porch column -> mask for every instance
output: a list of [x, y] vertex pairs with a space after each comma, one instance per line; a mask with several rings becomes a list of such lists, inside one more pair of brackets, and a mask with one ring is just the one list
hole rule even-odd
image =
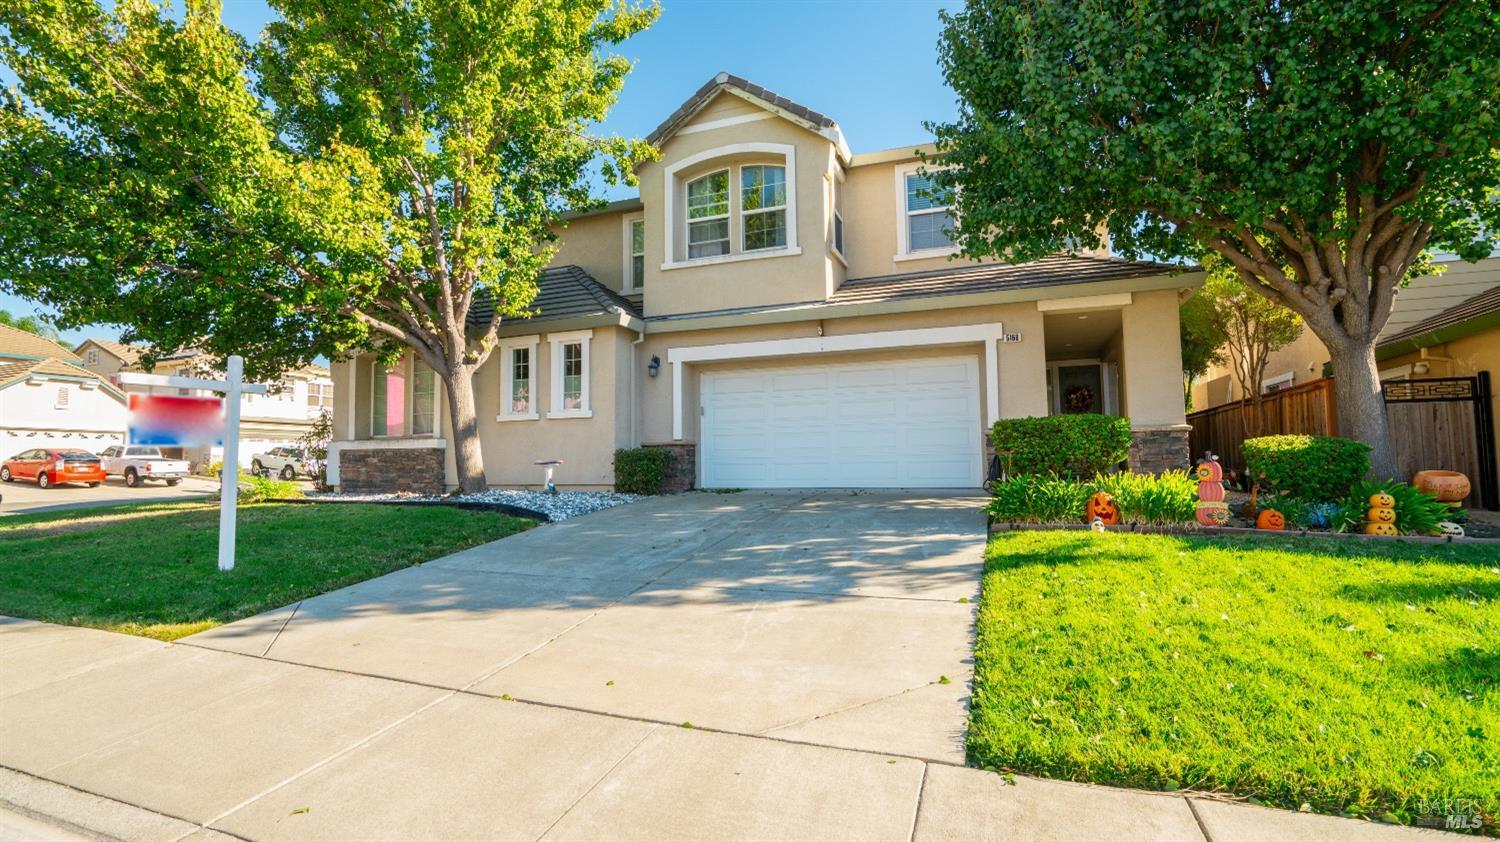
[[[1033, 306], [1023, 309], [1017, 306], [1015, 314], [1008, 314], [1004, 326], [1004, 333], [1021, 333], [1021, 342], [998, 343], [999, 388], [998, 393], [998, 417], [990, 417], [989, 424], [1001, 418], [1048, 416], [1047, 393], [1046, 341], [1043, 314]], [[995, 405], [991, 396], [991, 406]]]
[[1188, 427], [1185, 417], [1178, 312], [1178, 299], [1176, 289], [1135, 293], [1132, 303], [1122, 309], [1120, 369], [1122, 413], [1130, 418], [1133, 438], [1129, 461], [1132, 470], [1154, 472], [1188, 466]]

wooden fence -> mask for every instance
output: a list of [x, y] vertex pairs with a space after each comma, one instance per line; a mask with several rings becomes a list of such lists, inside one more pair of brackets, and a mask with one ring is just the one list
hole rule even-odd
[[1337, 420], [1331, 379], [1322, 378], [1265, 396], [1262, 402], [1259, 428], [1252, 423], [1255, 418], [1255, 405], [1249, 400], [1222, 405], [1186, 415], [1192, 428], [1189, 441], [1192, 460], [1196, 463], [1207, 450], [1217, 454], [1226, 471], [1244, 472], [1241, 443], [1247, 438], [1263, 435], [1288, 434], [1337, 435]]

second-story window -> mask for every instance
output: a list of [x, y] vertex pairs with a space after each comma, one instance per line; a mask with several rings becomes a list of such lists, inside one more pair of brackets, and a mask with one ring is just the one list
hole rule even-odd
[[756, 165], [741, 167], [741, 205], [743, 236], [742, 251], [785, 247], [787, 239], [786, 216], [787, 194], [785, 168], [779, 166]]
[[911, 252], [951, 249], [954, 245], [950, 235], [952, 224], [951, 214], [952, 196], [951, 190], [937, 186], [931, 176], [916, 172], [905, 173], [905, 201], [906, 251]]
[[629, 226], [630, 238], [629, 289], [638, 290], [644, 288], [645, 272], [645, 224], [643, 219], [630, 220]]
[[688, 258], [696, 258], [725, 255], [730, 253], [729, 218], [729, 173], [727, 169], [708, 174], [687, 183]]

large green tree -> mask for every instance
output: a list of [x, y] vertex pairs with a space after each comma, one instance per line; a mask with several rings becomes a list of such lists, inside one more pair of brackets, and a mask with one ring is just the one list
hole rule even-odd
[[[406, 352], [435, 370], [445, 385], [461, 491], [485, 487], [472, 378], [491, 352], [502, 319], [527, 312], [536, 294], [535, 277], [550, 258], [550, 227], [563, 211], [590, 205], [589, 164], [601, 160], [606, 179], [630, 180], [633, 162], [652, 153], [644, 142], [594, 133], [620, 91], [631, 65], [607, 50], [650, 24], [658, 11], [619, 0], [270, 0], [278, 15], [253, 46], [223, 25], [215, 0], [190, 0], [174, 14], [145, 0], [11, 0], [0, 6], [0, 60], [21, 82], [0, 109], [0, 286], [54, 306], [64, 327], [104, 321], [127, 326], [127, 337], [170, 349], [194, 344], [220, 356], [242, 353], [249, 373], [266, 376], [323, 355], [337, 359], [366, 349], [391, 359]], [[495, 302], [494, 315], [470, 321], [479, 299]]]
[[946, 16], [940, 48], [942, 68], [961, 101], [956, 121], [934, 127], [942, 160], [955, 168], [938, 173], [940, 182], [957, 187], [958, 236], [965, 253], [1024, 261], [1079, 245], [1098, 246], [1105, 223], [1117, 253], [1194, 258], [1208, 250], [1221, 256], [1250, 290], [1299, 314], [1330, 351], [1342, 432], [1371, 444], [1374, 474], [1396, 475], [1374, 356], [1375, 339], [1387, 322], [1398, 285], [1425, 249], [1438, 246], [1473, 261], [1490, 252], [1500, 229], [1500, 5], [1474, 0], [1297, 0], [1248, 4], [1237, 0], [971, 0], [962, 12]]

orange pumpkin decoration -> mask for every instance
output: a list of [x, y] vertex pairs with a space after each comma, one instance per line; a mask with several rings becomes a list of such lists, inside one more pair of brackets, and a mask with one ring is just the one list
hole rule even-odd
[[1256, 528], [1264, 530], [1268, 530], [1279, 531], [1284, 529], [1286, 524], [1285, 518], [1283, 514], [1277, 510], [1268, 508], [1261, 511], [1255, 521]]
[[1390, 508], [1372, 508], [1367, 511], [1367, 520], [1372, 523], [1394, 523], [1396, 520], [1396, 513], [1394, 509]]
[[1198, 495], [1200, 500], [1208, 502], [1221, 502], [1225, 500], [1225, 491], [1222, 482], [1204, 481], [1199, 483], [1198, 488]]
[[1091, 522], [1097, 517], [1104, 525], [1113, 525], [1118, 523], [1120, 515], [1118, 508], [1113, 502], [1112, 494], [1101, 491], [1090, 496], [1085, 508], [1085, 521]]
[[1368, 501], [1371, 508], [1386, 509], [1393, 509], [1396, 504], [1396, 500], [1392, 495], [1384, 493], [1377, 493], [1369, 497]]
[[1381, 522], [1372, 522], [1366, 524], [1364, 528], [1364, 533], [1368, 535], [1395, 536], [1399, 534], [1397, 529], [1394, 524]]
[[1222, 502], [1201, 502], [1196, 505], [1195, 515], [1197, 522], [1204, 526], [1216, 527], [1226, 525], [1229, 520], [1230, 512], [1227, 504]]
[[1467, 476], [1460, 472], [1445, 470], [1424, 470], [1415, 474], [1411, 484], [1434, 497], [1441, 502], [1459, 502], [1470, 494], [1471, 485]]

